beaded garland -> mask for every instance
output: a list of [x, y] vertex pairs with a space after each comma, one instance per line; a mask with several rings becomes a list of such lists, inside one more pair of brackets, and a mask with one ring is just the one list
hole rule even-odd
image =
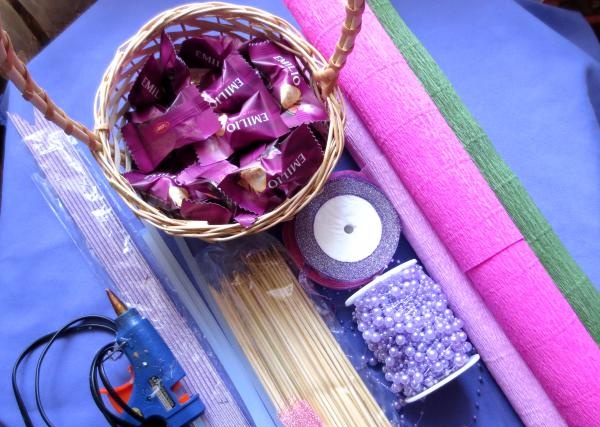
[[346, 305], [355, 305], [354, 318], [357, 323], [357, 327], [374, 356], [370, 364], [381, 363], [386, 380], [391, 383], [391, 390], [395, 393], [404, 396], [403, 401], [408, 403], [418, 400], [459, 375], [479, 360], [479, 356], [473, 353], [474, 349], [463, 329], [463, 322], [454, 315], [440, 286], [426, 275], [422, 267], [412, 260], [394, 268], [367, 285], [348, 299]]

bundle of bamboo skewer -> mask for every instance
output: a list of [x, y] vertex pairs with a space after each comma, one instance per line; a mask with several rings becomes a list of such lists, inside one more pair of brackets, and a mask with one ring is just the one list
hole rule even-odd
[[249, 360], [280, 414], [300, 402], [307, 402], [327, 427], [371, 427], [391, 425], [382, 411], [347, 358], [278, 250], [273, 248], [249, 253], [242, 262], [246, 270], [222, 278], [219, 289], [211, 288], [211, 292]]

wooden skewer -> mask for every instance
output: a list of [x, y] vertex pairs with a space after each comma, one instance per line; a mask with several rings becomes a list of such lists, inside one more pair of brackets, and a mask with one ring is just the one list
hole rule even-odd
[[[298, 293], [303, 292], [297, 287], [292, 285], [294, 280], [293, 276], [287, 277], [282, 275], [291, 291], [289, 297], [282, 300], [277, 304], [269, 304], [272, 310], [269, 314], [276, 324], [283, 324], [287, 329], [292, 331], [295, 341], [294, 346], [304, 349], [304, 357], [312, 363], [312, 368], [326, 377], [321, 377], [322, 384], [327, 386], [326, 392], [335, 402], [336, 408], [343, 407], [351, 402], [346, 401], [349, 397], [353, 398], [355, 394], [353, 387], [348, 387], [347, 377], [338, 375], [340, 371], [336, 370], [325, 372], [322, 366], [334, 366], [334, 361], [329, 360], [324, 352], [324, 348], [328, 343], [318, 335], [312, 334], [306, 329], [307, 323], [303, 320], [309, 317], [302, 315], [289, 315], [303, 307], [297, 306], [289, 306], [290, 301], [298, 302]], [[260, 269], [253, 271], [254, 267], [249, 267], [249, 270], [256, 274], [262, 283], [270, 283], [273, 278], [262, 273], [270, 270]], [[352, 422], [352, 413], [344, 412], [336, 418], [345, 421], [345, 426]], [[344, 395], [340, 394], [339, 385], [344, 385]], [[317, 313], [311, 313], [313, 317]]]
[[[355, 372], [353, 368], [346, 357], [339, 357], [343, 352], [331, 334], [329, 330], [316, 311], [313, 305], [301, 288], [295, 286], [293, 291], [298, 294], [297, 296], [303, 300], [304, 304], [300, 304], [294, 305], [299, 314], [290, 318], [295, 324], [295, 328], [303, 333], [301, 340], [305, 342], [308, 341], [313, 341], [313, 347], [319, 354], [322, 359], [335, 368], [332, 373], [341, 373], [346, 375], [336, 377], [341, 385], [343, 383], [346, 391], [345, 399], [351, 399], [359, 410], [365, 407], [362, 396], [370, 394], [358, 376], [346, 374]], [[285, 260], [276, 252], [272, 255], [280, 258], [278, 266], [286, 267], [278, 272], [290, 283], [295, 283], [295, 278], [285, 263]], [[314, 328], [309, 328], [307, 323], [302, 320], [306, 318], [315, 318], [322, 327], [318, 329]], [[377, 414], [379, 408], [375, 403], [375, 408], [371, 407], [363, 417], [371, 417]], [[290, 301], [298, 302], [297, 298], [293, 298], [289, 300], [285, 300], [281, 306], [286, 305], [290, 309], [294, 308], [288, 305]], [[334, 342], [334, 346], [328, 345], [330, 342]], [[255, 272], [260, 275], [260, 270]], [[320, 332], [315, 336], [314, 332]], [[376, 424], [376, 419], [372, 421]], [[287, 315], [283, 312], [283, 316]]]
[[[339, 401], [340, 395], [331, 392], [335, 385], [321, 367], [321, 363], [298, 334], [298, 330], [290, 327], [289, 323], [284, 320], [289, 316], [289, 312], [284, 314], [276, 312], [277, 304], [263, 304], [260, 295], [269, 289], [256, 289], [260, 292], [250, 292], [250, 296], [256, 299], [250, 303], [262, 308], [263, 319], [267, 320], [265, 328], [273, 328], [272, 332], [276, 334], [283, 345], [283, 350], [287, 354], [278, 354], [290, 361], [290, 366], [299, 368], [295, 373], [302, 383], [303, 394], [306, 400], [315, 403], [318, 408], [322, 408], [321, 412], [325, 413], [332, 423], [338, 420], [344, 420], [348, 415], [344, 413], [337, 413], [342, 402]], [[340, 425], [343, 427], [352, 420], [345, 420], [346, 424]], [[259, 277], [260, 283], [265, 284]], [[317, 374], [308, 375], [312, 372]]]
[[[346, 357], [339, 357], [343, 352], [315, 309], [313, 304], [299, 286], [294, 286], [294, 291], [304, 304], [296, 304], [299, 300], [295, 298], [286, 299], [283, 303], [288, 306], [290, 301], [294, 301], [294, 306], [299, 313], [289, 319], [296, 322], [296, 329], [305, 331], [304, 340], [315, 339], [310, 335], [319, 331], [318, 342], [314, 344], [324, 360], [328, 360], [330, 365], [336, 367], [331, 373], [346, 373], [342, 377], [338, 377], [340, 384], [344, 384], [346, 392], [346, 399], [350, 398], [359, 410], [366, 407], [361, 397], [370, 395], [364, 384], [357, 375], [347, 374], [348, 372], [356, 373]], [[295, 283], [296, 279], [279, 253], [273, 250], [271, 256], [276, 258], [280, 261], [276, 264], [280, 277], [285, 277], [285, 283]], [[367, 418], [376, 416], [380, 409], [372, 399], [370, 400], [375, 406], [368, 409], [363, 417]], [[301, 320], [307, 318], [315, 318], [322, 328], [307, 328], [308, 323]], [[375, 418], [372, 425], [377, 425], [377, 419]], [[255, 272], [259, 275], [264, 269]], [[328, 345], [332, 341], [334, 346]], [[263, 259], [263, 263], [268, 261]]]
[[211, 288], [211, 292], [278, 411], [285, 411], [299, 401], [307, 401], [328, 427], [390, 427], [391, 425], [347, 358], [292, 272], [284, 259], [275, 248], [250, 254], [243, 260], [247, 271], [223, 279], [219, 290]]
[[[344, 400], [346, 400], [345, 404], [346, 404], [350, 403], [347, 401], [348, 397], [352, 398], [353, 397], [351, 392], [354, 390], [351, 386], [348, 389], [348, 384], [345, 384], [345, 389], [344, 387], [345, 394], [351, 394], [348, 396], [349, 395], [344, 396], [340, 396], [339, 393], [333, 393], [333, 395], [338, 401], [337, 405], [342, 404], [343, 407], [344, 405], [343, 399]], [[316, 363], [314, 367], [317, 371], [318, 372], [322, 372], [322, 370], [320, 369], [323, 362], [318, 359], [315, 362], [315, 359], [311, 357], [312, 353], [309, 353], [308, 358], [312, 359], [313, 363]], [[344, 425], [348, 425], [348, 421], [350, 423], [357, 418], [350, 413], [343, 412], [338, 418], [346, 418], [346, 416], [351, 417], [351, 419], [350, 420], [346, 419]], [[295, 327], [291, 329], [293, 330], [291, 331], [302, 331], [301, 325], [302, 327], [303, 321], [302, 323], [295, 325]], [[323, 348], [323, 344], [321, 343], [314, 343], [315, 345], [310, 347], [314, 347], [318, 350]], [[287, 275], [286, 282], [291, 284], [290, 279], [294, 281], [293, 276]], [[267, 263], [269, 262], [263, 262], [266, 260], [262, 260], [263, 264], [259, 263], [256, 265], [265, 265], [269, 268], [271, 266]], [[306, 342], [306, 338], [301, 335], [299, 337], [301, 342], [304, 343]], [[293, 287], [292, 290], [294, 292], [301, 292], [299, 288], [298, 288]], [[261, 282], [263, 283], [268, 282], [268, 276], [266, 280], [264, 279], [266, 278], [261, 278]], [[281, 314], [285, 317], [288, 316], [289, 312], [285, 312]], [[344, 382], [342, 378], [339, 382], [339, 384], [344, 384]], [[261, 273], [261, 270], [257, 270], [259, 271], [256, 271], [257, 275]], [[300, 317], [296, 316], [292, 318], [294, 319], [298, 319]], [[288, 300], [295, 301], [293, 297]], [[305, 345], [304, 344], [303, 348], [310, 348]], [[310, 313], [314, 315], [319, 316], [315, 313]], [[339, 389], [339, 387], [334, 387], [334, 391], [336, 389], [335, 388]], [[307, 306], [308, 309], [311, 306]], [[340, 402], [340, 399], [342, 399], [342, 402]], [[331, 391], [328, 392], [331, 394]], [[279, 261], [283, 261], [282, 259]], [[346, 399], [343, 398], [345, 397]]]

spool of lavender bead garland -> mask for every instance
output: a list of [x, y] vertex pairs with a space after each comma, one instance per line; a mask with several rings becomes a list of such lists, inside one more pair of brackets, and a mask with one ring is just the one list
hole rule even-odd
[[410, 260], [388, 271], [371, 282], [352, 295], [346, 302], [346, 306], [355, 305], [353, 316], [363, 337], [376, 360], [383, 365], [382, 369], [387, 381], [391, 383], [391, 390], [400, 396], [403, 403], [411, 403], [421, 399], [456, 378], [479, 361], [479, 355], [474, 353], [474, 349], [462, 327], [464, 323], [454, 315], [440, 286], [427, 276], [416, 260]]

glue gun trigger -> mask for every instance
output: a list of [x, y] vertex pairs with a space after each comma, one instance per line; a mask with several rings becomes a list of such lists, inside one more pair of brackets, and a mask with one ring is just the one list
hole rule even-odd
[[[125, 383], [116, 387], [113, 387], [118, 396], [120, 397], [123, 402], [128, 403], [131, 397], [133, 391], [134, 379], [133, 369], [131, 365], [128, 368], [130, 377]], [[100, 388], [100, 394], [107, 395], [110, 403], [118, 414], [122, 414], [124, 411], [122, 407], [111, 397], [106, 388]]]

